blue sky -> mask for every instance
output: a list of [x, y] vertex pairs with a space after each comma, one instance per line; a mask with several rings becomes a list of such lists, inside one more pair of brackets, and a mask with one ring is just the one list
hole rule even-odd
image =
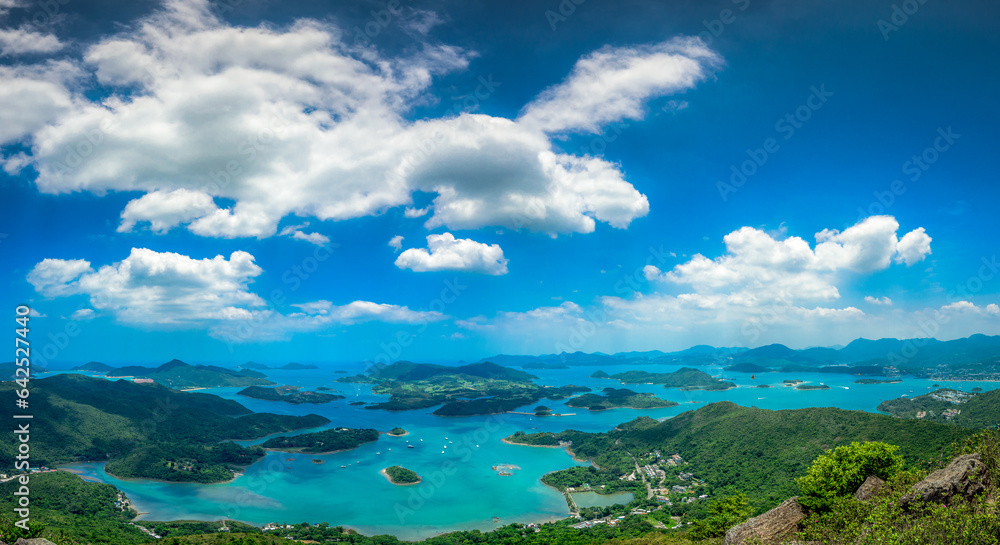
[[810, 2], [739, 0], [707, 2], [291, 2], [178, 0], [140, 5], [111, 1], [44, 5], [16, 0], [0, 0], [0, 242], [4, 307], [30, 304], [37, 362], [160, 362], [175, 357], [197, 362], [480, 359], [491, 354], [682, 349], [695, 344], [756, 346], [778, 341], [793, 347], [844, 344], [857, 337], [954, 337], [1000, 333], [995, 163], [999, 38], [992, 27], [998, 8], [978, 2]]

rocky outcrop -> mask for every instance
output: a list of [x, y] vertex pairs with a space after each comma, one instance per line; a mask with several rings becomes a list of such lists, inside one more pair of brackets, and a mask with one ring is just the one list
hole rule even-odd
[[20, 538], [12, 545], [57, 545], [52, 542], [44, 538], [34, 538], [30, 539], [24, 538]]
[[860, 501], [866, 501], [875, 495], [885, 483], [885, 481], [878, 477], [874, 476], [869, 476], [854, 494], [854, 498]]
[[736, 526], [727, 531], [724, 540], [724, 545], [742, 545], [752, 538], [761, 543], [770, 544], [776, 544], [798, 529], [798, 524], [806, 515], [802, 507], [797, 501], [797, 497], [793, 497], [771, 510]]
[[947, 504], [956, 496], [961, 496], [970, 500], [975, 496], [985, 491], [990, 483], [990, 477], [979, 453], [960, 456], [956, 458], [946, 467], [932, 473], [912, 487], [911, 491], [900, 499], [900, 506], [906, 509], [910, 509], [922, 502], [929, 502]]

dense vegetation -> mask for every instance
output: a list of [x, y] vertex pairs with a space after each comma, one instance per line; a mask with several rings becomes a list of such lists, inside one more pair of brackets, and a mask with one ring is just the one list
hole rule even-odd
[[[933, 392], [912, 398], [900, 398], [884, 401], [878, 406], [878, 410], [903, 418], [917, 418], [918, 412], [926, 412], [922, 419], [938, 422], [947, 422], [970, 428], [981, 428], [996, 427], [1000, 422], [1000, 389], [982, 393], [962, 392], [951, 389], [940, 389]], [[961, 413], [949, 417], [948, 410], [957, 410]]]
[[623, 490], [636, 492], [641, 491], [645, 495], [645, 486], [639, 481], [627, 481], [619, 480], [618, 475], [612, 472], [600, 470], [592, 466], [577, 466], [565, 470], [549, 473], [542, 477], [542, 482], [563, 492], [568, 488], [593, 490], [598, 493], [607, 494]]
[[383, 469], [384, 473], [388, 476], [391, 482], [395, 484], [411, 484], [420, 482], [421, 479], [415, 471], [396, 465]]
[[619, 380], [624, 384], [661, 384], [668, 388], [680, 388], [686, 390], [724, 390], [736, 387], [733, 383], [714, 378], [703, 371], [687, 367], [684, 367], [672, 373], [654, 373], [636, 370], [611, 375], [610, 378]]
[[404, 429], [400, 427], [394, 427], [388, 432], [387, 433], [392, 436], [398, 437], [406, 435], [408, 432]]
[[[232, 475], [228, 463], [244, 464], [249, 456], [259, 456], [259, 451], [228, 444], [216, 445], [220, 441], [231, 439], [250, 439], [274, 433], [323, 425], [330, 421], [318, 415], [290, 416], [251, 412], [239, 403], [208, 394], [181, 392], [156, 384], [138, 384], [123, 380], [112, 381], [75, 374], [62, 374], [34, 381], [32, 392], [32, 463], [41, 466], [68, 462], [112, 460], [107, 471], [125, 477], [163, 478], [167, 480], [178, 480], [185, 475], [198, 482], [206, 482], [207, 474], [227, 481]], [[0, 442], [0, 466], [13, 467], [16, 442], [12, 431], [7, 431], [7, 440]], [[14, 383], [1, 383], [0, 399], [12, 405]], [[190, 467], [192, 471], [177, 473], [162, 468]], [[154, 460], [154, 465], [145, 466], [144, 462]]]
[[[127, 523], [137, 514], [123, 502], [118, 489], [112, 485], [87, 482], [75, 475], [62, 471], [31, 475], [29, 485], [31, 492], [31, 521], [45, 527], [41, 535], [55, 541], [59, 545], [85, 544], [118, 545], [143, 543], [149, 540], [149, 536]], [[0, 484], [0, 512], [5, 518], [13, 514], [16, 498], [13, 493], [19, 485], [16, 480]], [[0, 524], [0, 539], [12, 543], [16, 540], [14, 529], [8, 524]]]
[[326, 453], [353, 449], [365, 443], [378, 440], [379, 434], [377, 430], [371, 429], [353, 429], [344, 427], [285, 437], [275, 437], [264, 442], [261, 446], [270, 449], [288, 450], [306, 453]]
[[584, 407], [592, 411], [616, 408], [631, 408], [635, 409], [664, 408], [678, 405], [677, 402], [661, 399], [649, 393], [640, 393], [627, 389], [605, 388], [602, 395], [588, 393], [570, 399], [565, 405], [572, 407]]
[[531, 381], [535, 376], [528, 373], [487, 362], [453, 367], [429, 364], [420, 364], [402, 361], [375, 369], [368, 376], [360, 375], [339, 378], [338, 382], [354, 382], [373, 383], [372, 392], [391, 396], [386, 402], [369, 404], [366, 408], [396, 411], [426, 408], [443, 405], [433, 413], [439, 416], [465, 416], [504, 413], [543, 399], [562, 399], [575, 393], [591, 391], [588, 387], [574, 386], [552, 387], [540, 386]]
[[275, 384], [266, 379], [266, 375], [249, 369], [245, 369], [237, 371], [216, 366], [206, 365], [193, 366], [182, 361], [176, 359], [154, 368], [150, 368], [139, 366], [128, 366], [106, 370], [107, 377], [137, 377], [153, 379], [156, 383], [173, 388], [240, 387]]
[[257, 399], [273, 401], [279, 401], [294, 404], [301, 404], [305, 403], [318, 404], [325, 403], [345, 398], [345, 396], [318, 392], [306, 391], [300, 391], [299, 387], [291, 386], [268, 387], [256, 386], [250, 386], [238, 392], [239, 395]]
[[544, 432], [531, 434], [527, 434], [521, 430], [504, 439], [510, 443], [532, 446], [558, 446], [559, 442], [554, 433], [548, 432]]
[[572, 430], [554, 434], [554, 440], [572, 441], [571, 449], [576, 456], [594, 461], [605, 471], [617, 476], [633, 471], [634, 457], [656, 450], [666, 453], [679, 453], [690, 465], [690, 471], [707, 483], [709, 495], [730, 495], [743, 491], [756, 512], [772, 507], [799, 491], [793, 479], [803, 474], [812, 461], [827, 449], [861, 440], [888, 441], [898, 446], [909, 464], [922, 460], [939, 460], [944, 448], [970, 435], [970, 430], [921, 421], [904, 421], [883, 415], [829, 408], [813, 408], [777, 411], [741, 407], [728, 402], [719, 402], [681, 414], [664, 422], [642, 417], [606, 433], [586, 433]]
[[104, 467], [107, 472], [120, 478], [141, 478], [180, 482], [213, 483], [233, 479], [235, 471], [231, 466], [247, 466], [264, 456], [264, 450], [260, 446], [242, 447], [232, 442], [226, 442], [213, 445], [158, 444], [138, 447], [124, 457], [112, 460]]

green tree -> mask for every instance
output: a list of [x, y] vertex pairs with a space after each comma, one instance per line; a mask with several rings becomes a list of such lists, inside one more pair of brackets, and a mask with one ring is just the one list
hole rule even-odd
[[799, 499], [800, 504], [813, 511], [829, 511], [835, 498], [853, 494], [868, 476], [874, 476], [887, 480], [904, 468], [904, 458], [896, 453], [900, 447], [881, 442], [853, 442], [849, 444], [828, 451], [816, 458], [803, 477], [795, 479], [803, 495]]
[[734, 526], [743, 522], [752, 515], [748, 497], [742, 493], [715, 500], [708, 507], [708, 516], [693, 523], [690, 533], [691, 537], [697, 540], [701, 540], [724, 535], [727, 530]]

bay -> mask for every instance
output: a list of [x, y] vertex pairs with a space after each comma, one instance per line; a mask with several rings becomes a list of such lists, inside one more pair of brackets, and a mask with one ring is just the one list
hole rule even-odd
[[[934, 381], [904, 377], [899, 384], [855, 385], [858, 376], [822, 373], [766, 373], [750, 374], [726, 372], [716, 366], [700, 368], [737, 384], [737, 388], [721, 392], [683, 391], [652, 385], [621, 385], [616, 381], [589, 377], [598, 367], [529, 371], [539, 376], [538, 383], [555, 386], [575, 384], [593, 388], [624, 387], [681, 403], [674, 408], [644, 410], [618, 409], [595, 412], [565, 406], [565, 400], [538, 402], [570, 416], [553, 417], [513, 414], [467, 417], [440, 417], [430, 414], [434, 409], [397, 412], [367, 410], [350, 402], [384, 400], [370, 392], [370, 385], [337, 383], [333, 369], [345, 369], [353, 374], [362, 370], [358, 364], [297, 371], [267, 370], [272, 381], [311, 388], [328, 386], [347, 398], [323, 405], [298, 405], [240, 397], [237, 388], [215, 388], [202, 391], [238, 401], [254, 411], [287, 414], [319, 414], [331, 419], [330, 427], [374, 428], [384, 432], [399, 425], [410, 432], [406, 437], [380, 436], [379, 440], [351, 451], [322, 455], [270, 452], [232, 482], [211, 485], [118, 479], [105, 473], [102, 464], [74, 464], [67, 466], [89, 478], [113, 484], [125, 492], [147, 520], [212, 519], [230, 518], [254, 524], [322, 522], [353, 528], [365, 534], [392, 534], [403, 539], [419, 539], [458, 529], [488, 530], [514, 522], [541, 522], [566, 517], [568, 510], [563, 495], [539, 481], [545, 473], [578, 465], [563, 449], [507, 445], [500, 440], [515, 432], [559, 431], [570, 429], [599, 432], [643, 415], [661, 420], [718, 401], [775, 410], [811, 407], [833, 407], [874, 412], [881, 401], [906, 395], [912, 397], [935, 390]], [[423, 479], [419, 485], [400, 486], [389, 483], [378, 471], [394, 464], [415, 470]], [[1000, 387], [1000, 382], [935, 382], [941, 386], [967, 391], [978, 386], [988, 391]], [[655, 372], [675, 372], [678, 366], [648, 365], [602, 369], [610, 374], [635, 368]], [[826, 390], [800, 390], [780, 384], [786, 378], [831, 386]], [[502, 477], [492, 467], [503, 463], [521, 467]], [[517, 409], [530, 413], [535, 404]], [[239, 442], [254, 445], [265, 439]]]

